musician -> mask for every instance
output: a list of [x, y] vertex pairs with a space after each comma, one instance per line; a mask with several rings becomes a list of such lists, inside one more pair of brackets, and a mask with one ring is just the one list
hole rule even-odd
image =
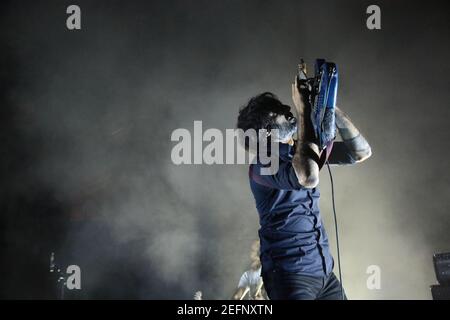
[[252, 300], [266, 300], [267, 298], [266, 293], [263, 286], [263, 280], [261, 276], [261, 266], [259, 254], [260, 248], [260, 244], [259, 240], [256, 240], [252, 243], [250, 255], [251, 263], [250, 269], [244, 272], [241, 277], [238, 284], [237, 289], [233, 296], [233, 300], [241, 300], [245, 299]]
[[[346, 299], [345, 294], [341, 295], [341, 285], [333, 272], [334, 262], [330, 252], [328, 238], [321, 218], [319, 206], [319, 172], [326, 160], [333, 165], [345, 165], [363, 162], [371, 156], [371, 148], [366, 139], [342, 110], [337, 107], [335, 119], [337, 128], [342, 141], [335, 141], [323, 151], [319, 151], [319, 147], [309, 131], [312, 125], [306, 97], [308, 88], [304, 88], [300, 91], [296, 80], [292, 87], [292, 96], [296, 117], [291, 112], [290, 106], [284, 104], [273, 94], [267, 92], [254, 97], [239, 111], [237, 127], [244, 130], [252, 129], [257, 130], [266, 129], [270, 138], [271, 130], [277, 129], [279, 168], [273, 175], [262, 175], [260, 169], [268, 166], [259, 162], [251, 164], [249, 169], [250, 185], [255, 200], [261, 226], [260, 231], [262, 276], [265, 288], [270, 299]], [[297, 140], [293, 141], [296, 133]]]

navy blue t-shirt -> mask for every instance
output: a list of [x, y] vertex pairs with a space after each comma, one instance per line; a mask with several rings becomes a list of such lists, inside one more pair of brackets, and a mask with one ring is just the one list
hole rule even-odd
[[[275, 269], [314, 276], [325, 276], [332, 272], [334, 263], [329, 248], [328, 238], [322, 222], [319, 206], [320, 192], [318, 188], [305, 188], [300, 185], [292, 164], [292, 159], [295, 152], [295, 146], [279, 143], [279, 170], [273, 175], [261, 175], [260, 170], [263, 165], [259, 163], [253, 164], [249, 167], [250, 186], [256, 202], [256, 206], [260, 219], [260, 233], [262, 272], [270, 271]], [[351, 164], [355, 162], [343, 142], [335, 142], [328, 159], [330, 164]]]

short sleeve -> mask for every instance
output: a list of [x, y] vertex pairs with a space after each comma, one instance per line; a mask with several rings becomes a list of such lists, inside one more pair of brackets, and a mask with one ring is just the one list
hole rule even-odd
[[356, 162], [351, 155], [351, 153], [347, 146], [346, 146], [344, 142], [340, 141], [338, 142], [334, 142], [333, 145], [332, 150], [329, 156], [328, 160], [329, 164], [338, 165], [348, 165], [356, 163]]
[[244, 272], [241, 277], [239, 281], [238, 288], [247, 288], [245, 287], [250, 286], [250, 281], [248, 274], [248, 272]]

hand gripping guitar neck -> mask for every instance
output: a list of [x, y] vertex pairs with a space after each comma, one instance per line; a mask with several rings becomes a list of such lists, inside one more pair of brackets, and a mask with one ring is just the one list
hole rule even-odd
[[336, 136], [335, 117], [335, 108], [337, 95], [338, 81], [338, 73], [336, 65], [323, 59], [316, 59], [315, 66], [315, 74], [313, 78], [308, 78], [305, 64], [302, 58], [299, 65], [298, 80], [299, 86], [309, 88], [309, 102], [311, 109], [310, 113], [312, 125], [316, 140], [321, 151], [334, 140]]

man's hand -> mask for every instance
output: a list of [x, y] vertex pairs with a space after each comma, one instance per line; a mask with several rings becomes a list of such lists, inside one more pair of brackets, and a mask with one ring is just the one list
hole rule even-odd
[[304, 110], [304, 105], [303, 98], [300, 93], [298, 89], [297, 77], [296, 76], [293, 84], [291, 84], [292, 94], [292, 99], [297, 112], [302, 112], [302, 115]]
[[292, 99], [297, 112], [298, 113], [304, 116], [305, 112], [306, 105], [305, 101], [307, 101], [308, 97], [306, 96], [309, 90], [308, 86], [305, 84], [300, 84], [300, 91], [299, 89], [299, 85], [297, 76], [296, 76], [293, 84], [291, 84], [292, 94]]

